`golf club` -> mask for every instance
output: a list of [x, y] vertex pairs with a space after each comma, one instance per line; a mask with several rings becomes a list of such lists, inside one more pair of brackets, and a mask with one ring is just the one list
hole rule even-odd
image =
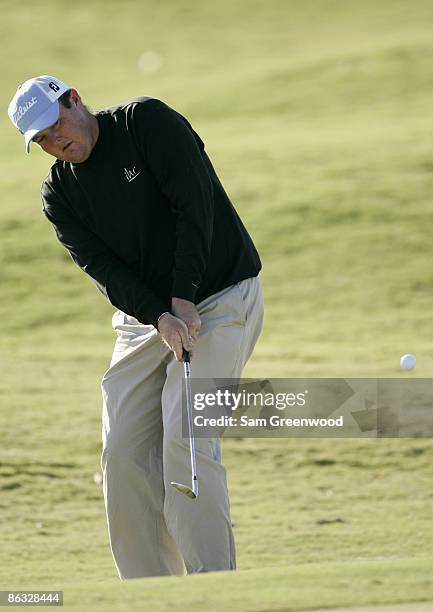
[[191, 464], [191, 487], [177, 482], [171, 482], [171, 485], [178, 491], [184, 494], [193, 500], [197, 498], [198, 494], [198, 484], [196, 468], [195, 451], [195, 442], [193, 432], [192, 402], [191, 391], [191, 382], [190, 357], [189, 352], [184, 349], [183, 352], [184, 379], [185, 383], [187, 410], [189, 437]]

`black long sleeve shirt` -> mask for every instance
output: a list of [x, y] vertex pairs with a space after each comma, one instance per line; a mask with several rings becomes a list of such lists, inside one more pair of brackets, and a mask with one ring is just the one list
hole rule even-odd
[[66, 248], [77, 265], [89, 275], [111, 304], [142, 322], [155, 325], [160, 314], [171, 309], [171, 297], [178, 297], [197, 303], [225, 287], [258, 274], [261, 268], [259, 256], [250, 237], [230, 201], [204, 149], [204, 143], [186, 119], [161, 101], [151, 98], [137, 98], [127, 103], [97, 112], [99, 136], [90, 156], [85, 162], [76, 164], [56, 159], [42, 185], [41, 192], [44, 214], [53, 225], [59, 240]]

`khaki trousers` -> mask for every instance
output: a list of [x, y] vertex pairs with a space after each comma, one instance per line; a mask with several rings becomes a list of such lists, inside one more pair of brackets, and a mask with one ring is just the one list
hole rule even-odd
[[[103, 474], [103, 489], [111, 550], [120, 579], [140, 577], [235, 569], [236, 564], [225, 469], [221, 463], [219, 439], [196, 439], [196, 454], [199, 494], [197, 500], [191, 500], [178, 492], [170, 485], [171, 481], [189, 483], [191, 478], [189, 440], [182, 438], [181, 415], [183, 367], [165, 345], [154, 326], [141, 324], [135, 318], [117, 310], [113, 316], [113, 326], [117, 336], [111, 363], [102, 380], [103, 410], [102, 434], [103, 448], [101, 463]], [[213, 295], [197, 305], [202, 325], [191, 366], [192, 378], [239, 378], [261, 332], [263, 316], [263, 301], [259, 277], [244, 280]]]

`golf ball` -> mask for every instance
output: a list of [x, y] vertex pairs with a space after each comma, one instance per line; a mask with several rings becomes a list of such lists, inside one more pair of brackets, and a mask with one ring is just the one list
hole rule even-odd
[[410, 354], [404, 354], [400, 359], [400, 363], [401, 369], [406, 370], [411, 370], [415, 368], [416, 364], [416, 358], [414, 355]]

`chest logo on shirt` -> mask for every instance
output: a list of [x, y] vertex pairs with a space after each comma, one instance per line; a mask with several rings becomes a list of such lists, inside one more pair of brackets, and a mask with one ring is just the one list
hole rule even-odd
[[126, 168], [124, 168], [125, 179], [126, 178], [128, 182], [132, 182], [141, 172], [136, 170], [136, 169], [135, 165], [132, 169], [133, 170], [129, 170]]

